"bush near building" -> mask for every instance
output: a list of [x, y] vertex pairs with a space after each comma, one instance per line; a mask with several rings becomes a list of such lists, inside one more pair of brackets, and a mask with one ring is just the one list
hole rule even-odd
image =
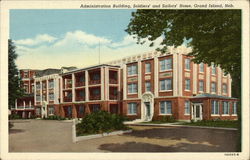
[[76, 125], [76, 132], [77, 136], [88, 135], [93, 134], [97, 134], [119, 130], [124, 130], [128, 129], [128, 127], [122, 123], [126, 120], [128, 120], [126, 118], [120, 115], [114, 114], [109, 113], [105, 111], [96, 111], [98, 112], [94, 112], [85, 116], [80, 123]]

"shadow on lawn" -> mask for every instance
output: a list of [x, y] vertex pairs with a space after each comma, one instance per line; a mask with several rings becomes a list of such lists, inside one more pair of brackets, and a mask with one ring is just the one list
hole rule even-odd
[[99, 149], [114, 152], [216, 152], [235, 151], [233, 150], [228, 150], [228, 148], [221, 148], [213, 146], [209, 146], [204, 144], [198, 144], [180, 143], [176, 145], [164, 146], [162, 146], [153, 144], [137, 142], [127, 142], [122, 144], [118, 143], [114, 143], [104, 144], [100, 145]]
[[134, 132], [125, 134], [125, 135], [135, 137], [149, 138], [166, 139], [176, 140], [187, 139], [188, 141], [201, 143], [203, 142], [207, 142], [213, 145], [225, 146], [229, 145], [234, 146], [236, 141], [236, 137], [237, 131], [226, 130], [208, 129], [189, 128], [175, 127], [167, 127], [165, 128], [156, 128], [140, 130], [134, 130], [132, 131]]
[[25, 132], [25, 130], [19, 129], [9, 129], [9, 134], [14, 134], [18, 133]]

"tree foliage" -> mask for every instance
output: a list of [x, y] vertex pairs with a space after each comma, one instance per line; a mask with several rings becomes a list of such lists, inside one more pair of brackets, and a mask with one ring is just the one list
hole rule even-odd
[[[189, 55], [194, 57], [193, 61], [197, 63], [203, 62], [209, 64], [213, 63], [220, 66], [224, 71], [231, 74], [236, 83], [240, 83], [241, 63], [241, 10], [138, 10], [132, 13], [132, 17], [126, 30], [130, 35], [134, 35], [137, 39], [139, 43], [144, 43], [146, 38], [147, 39], [153, 42], [149, 45], [154, 46], [154, 40], [160, 37], [164, 38], [162, 39], [161, 46], [157, 49], [162, 52], [167, 52], [167, 46], [174, 46], [176, 47], [183, 44], [187, 40], [187, 46], [192, 47], [192, 51]], [[241, 96], [238, 93], [237, 97]]]
[[[188, 47], [192, 47], [192, 51], [189, 55], [194, 57], [193, 61], [196, 63], [201, 63], [201, 62], [209, 64], [213, 63], [220, 66], [226, 73], [230, 73], [232, 80], [232, 96], [237, 97], [241, 100], [241, 10], [138, 10], [132, 13], [132, 17], [126, 31], [137, 39], [138, 43], [144, 43], [146, 39], [153, 42], [149, 45], [153, 47], [155, 39], [162, 37], [163, 39], [160, 46], [157, 50], [162, 52], [166, 52], [168, 46], [172, 46], [176, 47], [186, 42]], [[239, 137], [238, 150], [241, 151], [241, 105], [239, 100], [238, 111], [238, 122]]]
[[16, 48], [12, 40], [8, 40], [8, 91], [9, 95], [8, 97], [9, 105], [9, 109], [14, 106], [15, 106], [15, 100], [23, 95], [23, 93], [24, 93], [22, 88], [20, 88], [20, 78], [18, 76], [18, 71], [17, 67], [15, 63], [15, 61], [18, 55], [16, 54], [15, 49]]

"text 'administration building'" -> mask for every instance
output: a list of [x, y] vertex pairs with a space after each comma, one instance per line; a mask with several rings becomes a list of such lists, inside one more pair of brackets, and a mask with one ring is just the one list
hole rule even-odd
[[132, 119], [140, 121], [148, 121], [154, 119], [160, 119], [165, 116], [172, 116], [180, 120], [187, 120], [192, 119], [196, 120], [205, 119], [213, 119], [217, 118], [224, 119], [237, 119], [236, 111], [237, 105], [237, 99], [231, 97], [231, 80], [230, 75], [224, 75], [223, 71], [218, 67], [212, 66], [210, 67], [206, 64], [195, 64], [191, 61], [192, 57], [186, 56], [189, 51], [186, 47], [185, 48], [171, 49], [169, 53], [163, 54], [156, 52], [132, 56], [100, 65], [93, 66], [61, 73], [48, 75], [35, 78], [35, 101], [36, 115], [42, 116], [57, 115], [73, 118], [80, 118], [89, 113], [100, 110], [105, 110], [112, 113], [122, 114]]

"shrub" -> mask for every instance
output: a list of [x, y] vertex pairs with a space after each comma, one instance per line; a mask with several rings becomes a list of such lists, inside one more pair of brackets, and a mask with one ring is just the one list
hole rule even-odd
[[161, 120], [161, 122], [171, 123], [172, 122], [176, 122], [175, 118], [172, 116], [163, 116]]
[[123, 130], [128, 128], [122, 123], [126, 120], [122, 115], [111, 114], [105, 111], [96, 111], [98, 112], [94, 112], [85, 116], [80, 123], [76, 125], [77, 131], [76, 129], [77, 135], [95, 134], [99, 133], [110, 132], [114, 130]]
[[21, 116], [17, 114], [11, 114], [10, 116], [9, 114], [9, 119], [21, 119]]

